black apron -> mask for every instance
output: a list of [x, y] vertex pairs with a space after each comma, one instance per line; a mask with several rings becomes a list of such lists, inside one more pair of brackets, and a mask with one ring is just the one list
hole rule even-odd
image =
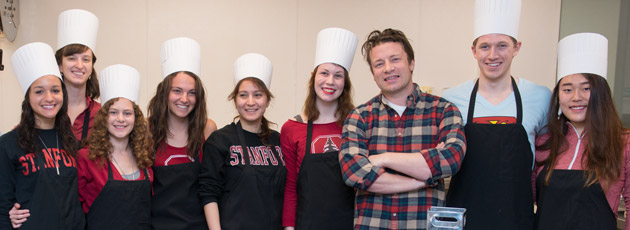
[[334, 229], [352, 229], [354, 217], [354, 202], [355, 192], [353, 188], [346, 185], [342, 178], [339, 162], [339, 151], [334, 151], [312, 154], [311, 149], [312, 133], [313, 125], [312, 121], [308, 121], [307, 129], [306, 148], [304, 157], [298, 174], [297, 183], [297, 207], [296, 228], [301, 230], [308, 229], [318, 230], [325, 229], [333, 230]]
[[236, 127], [240, 142], [243, 148], [243, 155], [245, 164], [242, 169], [238, 178], [226, 185], [224, 193], [219, 202], [220, 223], [223, 230], [259, 229], [263, 230], [282, 230], [282, 216], [284, 187], [286, 178], [286, 169], [279, 159], [277, 166], [254, 166], [250, 165], [248, 150], [243, 131], [239, 122]]
[[36, 158], [39, 173], [36, 186], [31, 201], [26, 205], [22, 205], [22, 209], [28, 209], [30, 213], [27, 221], [23, 223], [19, 229], [23, 230], [60, 229], [70, 229], [81, 230], [85, 228], [85, 217], [82, 210], [78, 195], [78, 177], [76, 168], [58, 175], [56, 169], [50, 168], [46, 169], [44, 165], [45, 158], [42, 152]]
[[473, 230], [480, 229], [532, 229], [534, 220], [531, 178], [531, 171], [533, 156], [526, 131], [522, 125], [522, 104], [518, 87], [512, 77], [512, 86], [517, 107], [517, 124], [473, 124], [474, 109], [478, 86], [477, 81], [471, 94], [466, 126], [464, 128], [467, 141], [467, 150], [460, 171], [452, 178], [446, 198], [446, 206], [466, 208], [466, 224], [465, 229]]
[[588, 187], [584, 187], [585, 181], [584, 170], [564, 170], [554, 169], [549, 181], [549, 185], [544, 187], [544, 180], [547, 173], [548, 165], [546, 165], [536, 179], [537, 203], [537, 212], [535, 220], [536, 225], [536, 229], [549, 229], [558, 230], [562, 229], [573, 230], [593, 230], [597, 229], [608, 230], [613, 230], [617, 229], [616, 218], [610, 207], [600, 184], [596, 183]]
[[153, 166], [153, 172], [154, 176], [153, 187], [154, 194], [151, 201], [151, 224], [153, 229], [208, 229], [201, 200], [198, 193], [199, 188], [198, 177], [200, 169], [200, 164], [197, 155], [193, 162], [166, 166]]
[[115, 229], [120, 230], [127, 229], [131, 230], [142, 229], [150, 229], [151, 182], [149, 180], [149, 172], [145, 168], [145, 179], [136, 181], [118, 180], [114, 180], [112, 169], [113, 166], [107, 160], [108, 168], [108, 179], [106, 183], [91, 206], [87, 214], [87, 229], [91, 230], [106, 229]]
[[80, 142], [86, 139], [88, 135], [89, 126], [90, 112], [90, 108], [88, 107], [84, 118], [82, 130], [81, 139], [77, 140]]

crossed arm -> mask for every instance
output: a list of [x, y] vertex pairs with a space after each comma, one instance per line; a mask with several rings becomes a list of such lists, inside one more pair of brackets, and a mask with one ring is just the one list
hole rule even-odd
[[[432, 148], [418, 150], [412, 153], [392, 152], [385, 152], [371, 155], [368, 146], [383, 145], [383, 143], [370, 144], [370, 141], [375, 141], [367, 129], [368, 125], [364, 122], [359, 113], [350, 114], [344, 126], [340, 158], [343, 178], [346, 184], [355, 188], [371, 192], [384, 194], [404, 192], [420, 189], [429, 186], [436, 186], [439, 179], [455, 174], [459, 168], [464, 155], [465, 147], [465, 140], [462, 128], [461, 117], [458, 111], [453, 105], [451, 109], [446, 109], [444, 115], [437, 128], [436, 138], [440, 142]], [[398, 174], [386, 172], [385, 168], [402, 173]]]

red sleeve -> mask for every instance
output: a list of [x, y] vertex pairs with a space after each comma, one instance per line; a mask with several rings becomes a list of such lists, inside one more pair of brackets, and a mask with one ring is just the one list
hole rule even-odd
[[90, 207], [104, 186], [107, 181], [107, 165], [100, 166], [93, 161], [88, 159], [88, 146], [78, 151], [77, 158], [78, 186], [79, 198], [84, 212], [87, 213]]
[[287, 171], [287, 175], [284, 193], [283, 212], [282, 223], [283, 227], [290, 226], [295, 226], [296, 216], [297, 197], [296, 188], [297, 176], [299, 168], [299, 165], [297, 153], [298, 146], [296, 133], [299, 128], [299, 123], [291, 120], [288, 120], [282, 127], [280, 137], [281, 147]]

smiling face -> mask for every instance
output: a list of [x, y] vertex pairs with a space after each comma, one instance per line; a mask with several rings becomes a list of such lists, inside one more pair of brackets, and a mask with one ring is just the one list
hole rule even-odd
[[187, 74], [183, 72], [179, 72], [172, 80], [171, 88], [169, 92], [168, 107], [169, 111], [169, 115], [174, 116], [180, 118], [186, 118], [195, 107], [196, 101], [196, 96], [195, 79]]
[[32, 83], [29, 89], [29, 103], [34, 113], [36, 127], [46, 129], [53, 128], [56, 115], [57, 115], [63, 105], [63, 96], [62, 81], [56, 76], [48, 75], [39, 78]]
[[269, 105], [270, 99], [263, 89], [259, 88], [255, 83], [248, 79], [244, 79], [240, 84], [238, 91], [234, 99], [235, 105], [240, 117], [240, 121], [243, 123], [243, 127], [247, 126], [250, 127], [260, 127], [261, 121], [266, 109]]
[[405, 97], [413, 91], [412, 74], [414, 68], [415, 62], [414, 60], [408, 61], [407, 55], [400, 43], [394, 42], [385, 42], [373, 47], [370, 52], [371, 61], [370, 65], [372, 70], [374, 80], [385, 96], [390, 96], [400, 95]]
[[129, 100], [125, 98], [112, 99], [116, 101], [109, 107], [108, 112], [107, 128], [109, 135], [109, 139], [123, 140], [128, 139], [129, 135], [133, 129], [135, 122], [135, 113], [133, 103]]
[[564, 77], [560, 80], [559, 85], [558, 99], [561, 111], [568, 120], [579, 130], [583, 130], [586, 123], [587, 111], [590, 98], [590, 91], [591, 87], [587, 78], [581, 74], [573, 74]]
[[88, 47], [84, 52], [72, 54], [72, 55], [62, 57], [59, 67], [60, 72], [63, 74], [65, 84], [77, 87], [85, 86], [88, 79], [92, 73], [93, 69], [93, 55], [92, 51]]
[[521, 45], [521, 42], [514, 43], [510, 36], [502, 34], [487, 34], [478, 38], [475, 46], [471, 47], [475, 59], [477, 60], [480, 71], [480, 77], [493, 81], [510, 77], [510, 70], [512, 59], [517, 55]]
[[345, 83], [345, 72], [344, 68], [336, 64], [330, 63], [323, 63], [318, 66], [315, 73], [314, 84], [314, 90], [317, 96], [317, 100], [321, 102], [336, 102], [337, 100], [343, 92]]

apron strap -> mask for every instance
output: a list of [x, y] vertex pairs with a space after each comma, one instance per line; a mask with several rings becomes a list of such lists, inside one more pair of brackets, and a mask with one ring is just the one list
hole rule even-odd
[[[516, 83], [513, 77], [511, 77], [511, 82], [515, 99], [517, 110], [516, 118], [517, 120], [516, 124], [522, 124], [522, 103], [521, 99], [520, 92]], [[468, 109], [467, 125], [468, 124], [472, 124], [474, 115], [474, 110], [479, 83], [479, 79], [477, 79], [471, 93]]]
[[108, 168], [108, 180], [106, 181], [113, 181], [113, 176], [112, 167], [114, 167], [113, 163], [112, 165], [111, 163], [108, 159], [107, 162], [106, 161]]
[[247, 143], [245, 140], [243, 130], [240, 121], [236, 124], [236, 128], [239, 140], [241, 145], [243, 149], [243, 154], [244, 160], [245, 165], [250, 165], [249, 150], [247, 144]]
[[312, 133], [313, 129], [313, 123], [310, 119], [307, 124], [307, 135], [305, 145], [305, 155], [307, 154], [311, 154]]
[[85, 114], [84, 120], [83, 123], [81, 138], [79, 141], [80, 141], [84, 140], [87, 136], [88, 135], [89, 123], [90, 112], [90, 108], [88, 108]]

